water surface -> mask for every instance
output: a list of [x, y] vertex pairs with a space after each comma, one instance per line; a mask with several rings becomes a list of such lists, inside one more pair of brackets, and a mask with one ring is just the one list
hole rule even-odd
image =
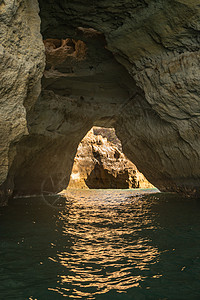
[[67, 191], [66, 207], [62, 210], [54, 209], [46, 205], [41, 198], [15, 199], [8, 207], [0, 209], [0, 299], [31, 300], [89, 299], [131, 299], [135, 300], [152, 299], [188, 300], [200, 299], [200, 202], [196, 200], [186, 200], [171, 194], [147, 194], [141, 197], [144, 191], [132, 190], [91, 190], [87, 191]]

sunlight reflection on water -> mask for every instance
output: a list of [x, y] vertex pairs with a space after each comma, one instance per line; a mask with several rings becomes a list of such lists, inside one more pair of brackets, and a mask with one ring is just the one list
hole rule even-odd
[[9, 207], [0, 209], [0, 226], [1, 230], [0, 253], [4, 259], [0, 261], [0, 299], [27, 300], [27, 299], [48, 300], [73, 299], [126, 299], [141, 300], [170, 299], [168, 300], [200, 299], [199, 279], [200, 275], [200, 202], [195, 200], [184, 200], [174, 195], [157, 193], [140, 196], [147, 191], [129, 190], [99, 190], [77, 191], [67, 191], [65, 208], [59, 211], [52, 209], [44, 204], [40, 198], [14, 200]]
[[73, 210], [60, 213], [60, 219], [62, 222], [62, 235], [67, 237], [71, 242], [70, 250], [58, 253], [54, 259], [55, 263], [58, 263], [70, 271], [70, 275], [60, 275], [58, 280], [59, 286], [56, 290], [63, 295], [69, 295], [64, 286], [69, 286], [73, 285], [75, 287], [70, 296], [75, 298], [78, 296], [94, 299], [94, 295], [106, 293], [111, 290], [115, 290], [121, 292], [134, 287], [138, 287], [143, 278], [141, 274], [143, 270], [149, 270], [150, 265], [154, 263], [158, 260], [159, 256], [158, 250], [150, 244], [150, 240], [140, 236], [140, 232], [145, 226], [145, 229], [152, 229], [152, 221], [143, 209], [142, 201], [138, 200], [135, 208], [130, 211], [130, 204], [132, 207], [133, 199], [124, 203], [124, 193], [109, 191], [106, 198], [105, 192], [96, 191], [91, 194], [91, 191], [84, 191], [83, 194], [79, 191], [77, 196], [74, 190], [73, 195], [77, 199], [73, 204]]

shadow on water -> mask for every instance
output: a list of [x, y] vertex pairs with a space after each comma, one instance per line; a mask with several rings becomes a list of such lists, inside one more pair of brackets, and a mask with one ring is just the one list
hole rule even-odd
[[88, 191], [67, 191], [66, 207], [59, 211], [44, 204], [40, 198], [15, 199], [8, 208], [0, 208], [0, 253], [1, 257], [0, 268], [0, 299], [13, 299], [17, 300], [28, 299], [46, 300], [73, 299], [168, 299], [173, 300], [200, 299], [200, 288], [199, 284], [200, 268], [200, 201], [183, 199], [171, 194], [148, 194], [141, 196], [143, 192], [135, 190], [90, 190]]

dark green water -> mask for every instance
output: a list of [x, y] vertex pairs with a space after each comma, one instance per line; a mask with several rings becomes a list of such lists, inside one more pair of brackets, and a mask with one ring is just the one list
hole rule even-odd
[[29, 299], [46, 300], [75, 299], [131, 299], [135, 300], [152, 299], [188, 300], [200, 299], [200, 201], [194, 200], [185, 200], [169, 194], [149, 194], [142, 198], [138, 195], [142, 192], [115, 190], [98, 190], [94, 191], [78, 191], [69, 193], [65, 209], [61, 211], [52, 209], [44, 204], [39, 198], [31, 199], [16, 199], [8, 207], [0, 209], [0, 300], [12, 299], [19, 300]]

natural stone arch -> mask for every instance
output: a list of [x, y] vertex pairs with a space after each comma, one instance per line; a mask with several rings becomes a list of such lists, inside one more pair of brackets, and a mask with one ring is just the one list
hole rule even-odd
[[[104, 48], [105, 41], [102, 35], [98, 34], [87, 38], [87, 54], [85, 58], [78, 59], [73, 53], [67, 54], [61, 42], [59, 49], [59, 55], [54, 54], [54, 68], [49, 67], [47, 59], [47, 67], [42, 80], [42, 92], [33, 110], [30, 111], [27, 119], [30, 130], [28, 136], [21, 140], [17, 147], [17, 153], [13, 164], [10, 171], [10, 175], [14, 180], [15, 194], [28, 193], [39, 193], [41, 184], [50, 174], [53, 178], [66, 177], [63, 188], [67, 185], [71, 171], [75, 154], [79, 143], [93, 125], [114, 126], [122, 112], [123, 107], [135, 97], [141, 91], [136, 86], [133, 80], [122, 66], [116, 61], [111, 53]], [[62, 60], [64, 55], [66, 55], [66, 59]], [[61, 54], [61, 64], [59, 60]]]
[[[126, 154], [139, 168], [151, 182], [163, 190], [182, 192], [189, 194], [194, 194], [199, 191], [200, 178], [199, 167], [199, 153], [200, 147], [198, 135], [199, 121], [199, 97], [200, 93], [198, 76], [200, 59], [199, 50], [199, 18], [200, 10], [197, 1], [182, 0], [170, 1], [159, 1], [155, 0], [147, 1], [140, 0], [130, 1], [123, 1], [123, 5], [120, 1], [93, 1], [92, 5], [86, 1], [79, 1], [76, 6], [71, 2], [63, 2], [59, 7], [54, 6], [53, 11], [48, 7], [52, 0], [47, 1], [40, 0], [42, 24], [42, 29], [44, 36], [50, 33], [56, 36], [59, 31], [62, 36], [67, 29], [55, 21], [61, 19], [69, 25], [68, 33], [74, 34], [77, 27], [92, 27], [104, 34], [108, 49], [112, 52], [116, 60], [120, 62], [126, 69], [143, 93], [139, 93], [124, 109], [116, 124], [116, 131], [121, 140]], [[51, 10], [51, 21], [47, 18]], [[60, 14], [63, 9], [66, 14]]]

